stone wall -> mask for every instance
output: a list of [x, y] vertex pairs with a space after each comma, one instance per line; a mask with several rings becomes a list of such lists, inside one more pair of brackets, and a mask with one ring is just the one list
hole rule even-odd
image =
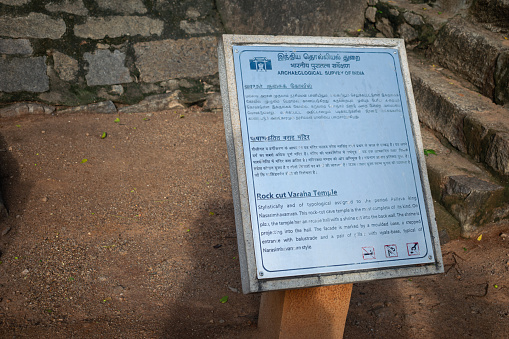
[[364, 24], [364, 11], [367, 5], [364, 1], [347, 0], [287, 1], [265, 0], [261, 1], [225, 0], [0, 0], [0, 106], [11, 102], [36, 101], [53, 105], [75, 106], [110, 100], [114, 102], [132, 104], [140, 101], [147, 96], [179, 89], [192, 100], [192, 94], [218, 90], [216, 45], [218, 36], [223, 33], [308, 35], [342, 35], [362, 28]]

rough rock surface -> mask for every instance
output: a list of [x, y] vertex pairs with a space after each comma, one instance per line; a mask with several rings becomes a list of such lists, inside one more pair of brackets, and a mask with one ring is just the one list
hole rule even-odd
[[76, 79], [79, 69], [79, 65], [77, 60], [65, 54], [58, 52], [54, 52], [53, 54], [54, 68], [59, 77], [63, 80], [68, 81], [72, 81]]
[[182, 93], [178, 90], [172, 93], [168, 93], [150, 96], [146, 98], [139, 103], [134, 105], [123, 107], [118, 109], [119, 113], [136, 113], [158, 111], [162, 111], [170, 109], [180, 108], [184, 108], [184, 105], [182, 103]]
[[[215, 37], [203, 37], [199, 38], [194, 38], [178, 40], [168, 40], [136, 43], [134, 46], [136, 58], [136, 65], [140, 72], [140, 79], [145, 82], [153, 82], [162, 81], [174, 78], [189, 77], [201, 77], [211, 75], [217, 73], [217, 50], [216, 52], [217, 41]], [[160, 61], [165, 59], [165, 63]]]
[[124, 14], [132, 14], [136, 13], [143, 14], [147, 12], [146, 8], [141, 0], [97, 0], [97, 3], [100, 8], [103, 9], [111, 10], [117, 13]]
[[485, 32], [481, 33], [479, 28], [474, 27], [465, 20], [461, 19], [455, 19], [446, 25], [439, 33], [428, 54], [433, 61], [437, 62], [471, 82], [475, 86], [485, 95], [490, 98], [493, 98], [495, 86], [494, 76], [496, 63], [498, 56], [502, 49], [501, 43], [490, 36], [489, 32]]
[[61, 38], [66, 31], [66, 25], [63, 19], [54, 19], [44, 14], [38, 13], [31, 13], [25, 17], [16, 17], [0, 16], [0, 36], [4, 36], [16, 38], [42, 38], [57, 39]]
[[503, 193], [503, 187], [495, 184], [484, 181], [474, 177], [464, 176], [452, 176], [449, 180], [445, 187], [445, 194], [443, 198], [445, 205], [460, 222], [462, 229], [462, 236], [471, 237], [477, 230], [476, 225], [480, 224], [480, 219], [485, 212], [485, 209], [496, 203], [501, 197]]
[[40, 114], [51, 114], [55, 111], [55, 107], [43, 104], [36, 103], [30, 102], [19, 102], [21, 103], [16, 103], [0, 109], [0, 117], [4, 118], [9, 117], [16, 117], [25, 115]]
[[115, 104], [111, 101], [105, 101], [103, 102], [95, 103], [87, 105], [78, 106], [60, 110], [58, 110], [57, 114], [78, 113], [94, 113], [113, 114], [118, 113]]
[[29, 55], [33, 53], [33, 49], [28, 39], [6, 39], [0, 38], [0, 54], [19, 55]]
[[117, 50], [111, 52], [108, 50], [98, 50], [94, 53], [84, 53], [85, 60], [89, 63], [88, 70], [86, 77], [87, 83], [89, 86], [100, 85], [108, 85], [132, 82], [129, 71], [125, 65], [125, 54]]
[[354, 30], [361, 29], [364, 24], [363, 16], [367, 5], [366, 1], [350, 0], [343, 1], [325, 0], [308, 1], [304, 0], [293, 1], [287, 0], [278, 1], [276, 6], [272, 0], [251, 1], [247, 0], [218, 0], [216, 3], [224, 25], [227, 32], [233, 32], [241, 34], [263, 34], [286, 35], [318, 35], [333, 36], [346, 30]]
[[0, 86], [0, 91], [7, 92], [16, 92], [20, 91], [35, 92], [43, 92], [49, 90], [49, 79], [46, 73], [46, 57], [33, 57], [31, 58], [22, 58], [4, 59], [0, 58]]
[[106, 37], [113, 38], [125, 36], [133, 36], [138, 35], [148, 37], [152, 35], [161, 35], [164, 27], [164, 22], [160, 20], [139, 16], [109, 16], [111, 17], [97, 18], [88, 18], [86, 23], [75, 26], [74, 31], [76, 36], [84, 38], [101, 39]]
[[82, 16], [86, 16], [89, 13], [87, 9], [84, 5], [82, 0], [65, 0], [58, 2], [53, 2], [46, 4], [45, 8], [51, 12], [61, 12], [73, 14]]

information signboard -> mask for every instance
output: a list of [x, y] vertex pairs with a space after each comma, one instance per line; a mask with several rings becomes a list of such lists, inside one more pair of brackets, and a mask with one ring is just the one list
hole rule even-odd
[[403, 42], [397, 39], [311, 38], [224, 35], [219, 50], [221, 84], [233, 187], [244, 291], [248, 292], [370, 280], [391, 277], [440, 273], [443, 268], [423, 154]]

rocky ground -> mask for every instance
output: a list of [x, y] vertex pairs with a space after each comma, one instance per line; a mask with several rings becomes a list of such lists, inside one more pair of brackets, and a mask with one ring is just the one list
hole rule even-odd
[[[240, 278], [228, 164], [221, 113], [204, 113], [198, 106], [189, 109], [137, 114], [93, 114], [71, 113], [62, 115], [3, 118], [0, 122], [0, 184], [9, 215], [0, 222], [0, 337], [37, 337], [65, 338], [74, 337], [157, 338], [236, 338], [257, 337], [256, 326], [260, 295], [242, 295], [240, 288]], [[509, 222], [484, 227], [481, 238], [454, 240], [442, 246], [447, 273], [438, 276], [410, 278], [355, 284], [345, 331], [345, 338], [375, 337], [380, 338], [434, 338], [457, 337], [509, 338]]]

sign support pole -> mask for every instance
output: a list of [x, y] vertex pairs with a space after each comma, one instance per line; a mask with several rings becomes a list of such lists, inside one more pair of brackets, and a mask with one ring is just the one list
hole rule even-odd
[[343, 334], [352, 290], [352, 284], [338, 285], [289, 290], [271, 291], [262, 293], [259, 315], [258, 327], [261, 337], [270, 339], [274, 338], [283, 339], [290, 338], [294, 339], [305, 338], [343, 338]]

